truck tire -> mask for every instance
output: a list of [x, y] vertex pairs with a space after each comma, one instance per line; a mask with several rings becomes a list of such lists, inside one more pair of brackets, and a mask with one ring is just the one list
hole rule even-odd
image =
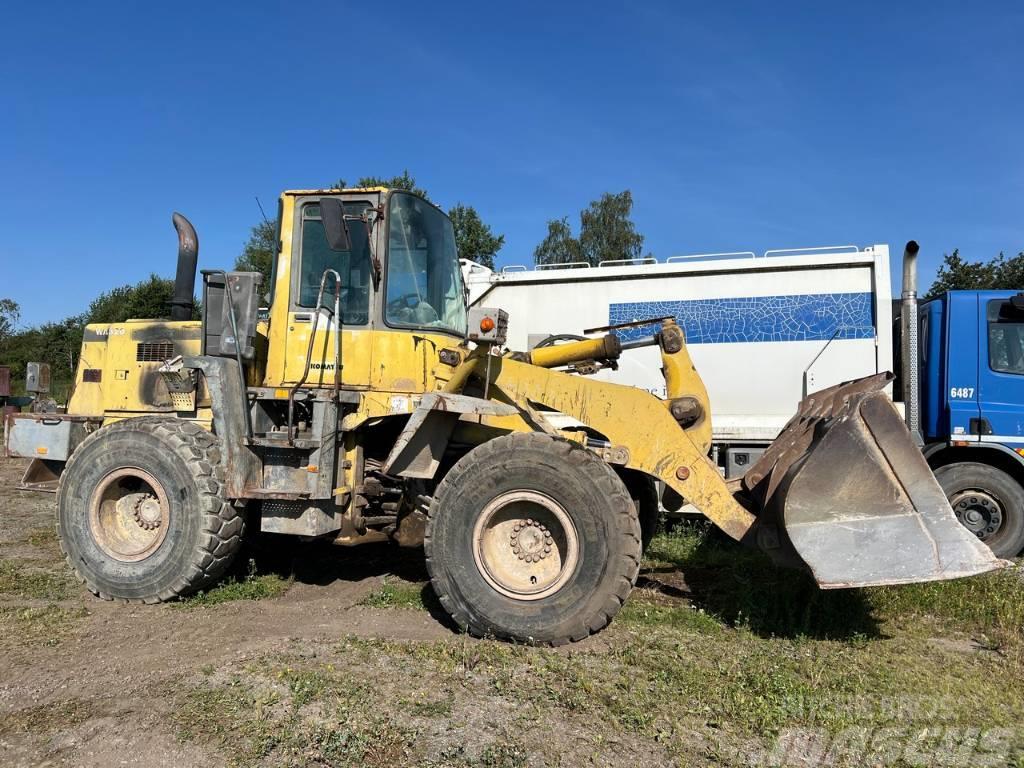
[[222, 575], [239, 549], [244, 519], [225, 497], [218, 439], [194, 423], [165, 417], [137, 417], [114, 423], [93, 433], [74, 451], [62, 475], [58, 490], [57, 533], [65, 558], [88, 589], [103, 599], [151, 603], [170, 600], [209, 586]]
[[621, 608], [637, 578], [641, 553], [641, 534], [638, 516], [625, 485], [610, 467], [590, 451], [570, 441], [538, 433], [519, 433], [496, 438], [467, 453], [441, 481], [430, 508], [424, 543], [428, 569], [437, 598], [461, 629], [475, 636], [489, 636], [531, 644], [558, 645], [582, 639], [604, 627]]
[[985, 464], [970, 462], [947, 464], [935, 470], [935, 475], [960, 522], [989, 546], [997, 557], [1008, 558], [1017, 556], [1024, 548], [1024, 490], [1016, 480], [1001, 470]]

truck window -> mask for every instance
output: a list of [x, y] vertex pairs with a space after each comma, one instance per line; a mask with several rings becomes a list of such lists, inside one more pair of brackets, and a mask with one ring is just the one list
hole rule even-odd
[[[327, 269], [335, 269], [342, 278], [341, 309], [342, 320], [344, 325], [364, 325], [368, 324], [371, 263], [366, 227], [361, 222], [349, 221], [352, 249], [345, 252], [330, 250], [317, 203], [303, 205], [298, 294], [296, 302], [300, 307], [315, 307], [322, 274]], [[371, 206], [366, 202], [346, 203], [346, 211], [354, 215], [360, 215]], [[328, 278], [324, 293], [323, 304], [328, 307], [333, 307], [334, 288], [332, 279]]]
[[1009, 301], [993, 300], [988, 303], [987, 310], [989, 353], [989, 364], [992, 371], [1024, 375], [1024, 316], [1011, 305]]

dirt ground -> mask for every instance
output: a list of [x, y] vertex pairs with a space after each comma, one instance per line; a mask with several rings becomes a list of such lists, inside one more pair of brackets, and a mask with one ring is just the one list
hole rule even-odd
[[[471, 640], [454, 632], [433, 604], [420, 555], [387, 547], [287, 549], [256, 575], [240, 572], [236, 586], [181, 605], [129, 606], [97, 600], [74, 582], [60, 555], [53, 528], [55, 497], [12, 490], [25, 464], [0, 458], [0, 752], [3, 766], [434, 765], [438, 766], [820, 764], [812, 746], [778, 756], [778, 737], [792, 727], [809, 725], [828, 735], [853, 726], [842, 697], [866, 692], [948, 702], [950, 695], [981, 709], [989, 724], [1003, 729], [994, 744], [974, 746], [1005, 765], [1012, 763], [1024, 707], [1018, 613], [983, 632], [959, 621], [933, 623], [922, 633], [901, 592], [865, 609], [859, 596], [819, 604], [814, 596], [781, 620], [743, 618], [758, 608], [729, 606], [722, 591], [687, 584], [702, 577], [671, 562], [648, 563], [627, 611], [608, 630], [568, 649], [542, 650]], [[1002, 700], [990, 714], [981, 703], [999, 694]], [[847, 762], [832, 755], [833, 764], [860, 764], [863, 753]], [[814, 637], [837, 625], [839, 637]], [[864, 721], [870, 730], [880, 723], [873, 713]], [[965, 722], [958, 710], [947, 724]]]
[[[414, 641], [455, 641], [453, 631], [426, 612], [380, 610], [358, 604], [381, 586], [384, 573], [395, 571], [394, 550], [378, 548], [371, 552], [356, 550], [317, 553], [322, 561], [329, 558], [335, 563], [311, 562], [279, 600], [226, 602], [211, 610], [184, 610], [176, 605], [132, 606], [98, 600], [75, 583], [57, 591], [64, 599], [2, 599], [4, 608], [59, 611], [55, 626], [23, 643], [15, 624], [0, 641], [0, 712], [7, 716], [42, 711], [72, 700], [81, 713], [69, 723], [57, 711], [54, 722], [26, 730], [0, 726], [0, 749], [5, 750], [4, 765], [170, 766], [219, 765], [224, 757], [180, 743], [169, 724], [172, 702], [165, 694], [168, 686], [212, 666], [219, 669], [245, 664], [248, 660], [295, 649], [296, 644], [327, 643], [344, 636]], [[27, 563], [63, 582], [70, 572], [60, 555], [53, 529], [55, 496], [12, 490], [26, 463], [0, 458], [0, 560]], [[426, 579], [425, 569], [413, 575]]]

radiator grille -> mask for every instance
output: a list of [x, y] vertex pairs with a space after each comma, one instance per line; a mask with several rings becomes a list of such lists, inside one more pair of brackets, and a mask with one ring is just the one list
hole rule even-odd
[[137, 349], [136, 360], [139, 362], [163, 362], [174, 357], [174, 348], [171, 342], [142, 342], [137, 344]]

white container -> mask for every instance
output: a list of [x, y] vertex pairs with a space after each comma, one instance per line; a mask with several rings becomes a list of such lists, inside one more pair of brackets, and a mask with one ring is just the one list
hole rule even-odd
[[[670, 315], [686, 330], [689, 351], [710, 395], [715, 443], [721, 446], [738, 444], [765, 445], [777, 435], [804, 396], [837, 383], [892, 369], [892, 333], [888, 245], [852, 246], [736, 254], [713, 254], [671, 258], [665, 263], [534, 269], [509, 268], [497, 273], [471, 262], [462, 264], [472, 306], [500, 307], [509, 313], [508, 348], [524, 351], [553, 333], [582, 334], [585, 329]], [[617, 371], [602, 371], [597, 377], [644, 388], [662, 397], [665, 393], [657, 347], [625, 351]], [[654, 326], [618, 332], [624, 340], [650, 334]]]

